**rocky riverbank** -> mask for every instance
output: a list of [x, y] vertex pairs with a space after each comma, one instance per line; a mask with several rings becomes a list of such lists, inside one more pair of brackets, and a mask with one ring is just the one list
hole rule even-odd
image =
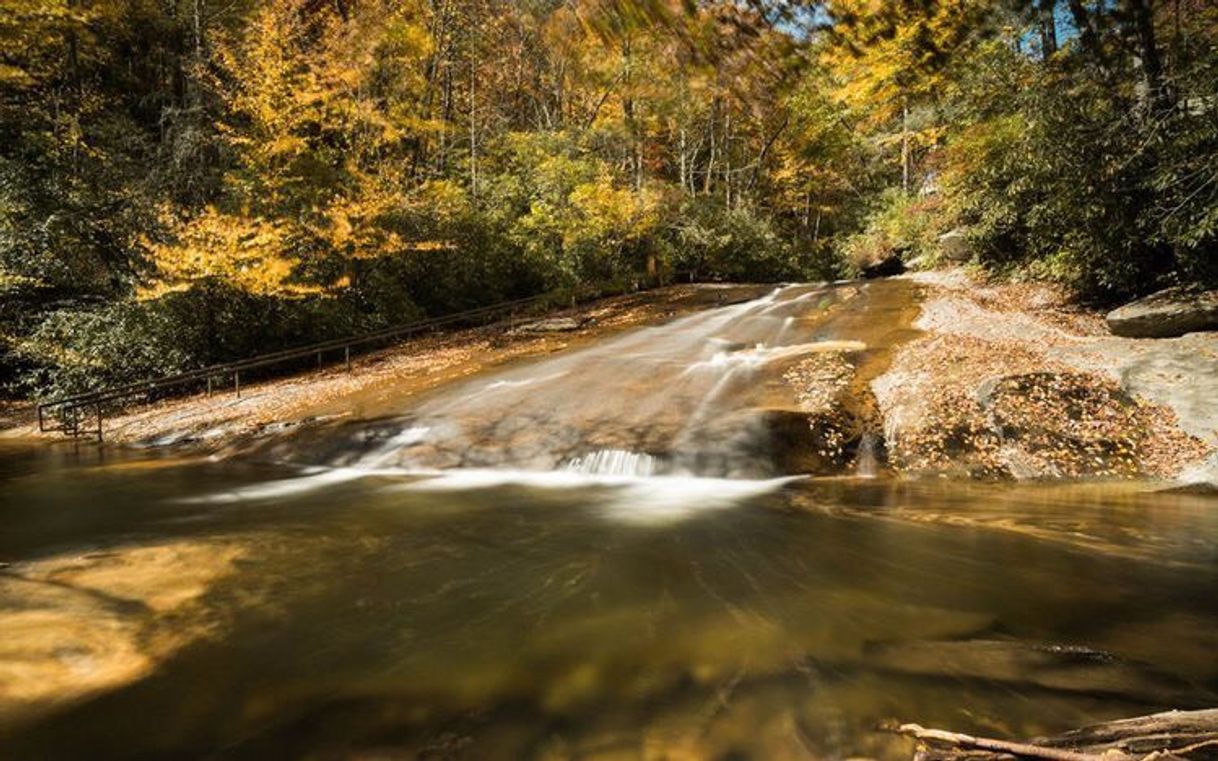
[[1074, 308], [1061, 292], [1042, 284], [1002, 284], [977, 282], [961, 271], [908, 276], [922, 287], [921, 310], [913, 325], [922, 335], [896, 350], [890, 368], [872, 383], [883, 421], [889, 463], [897, 472], [1023, 478], [1128, 477], [1211, 479], [1218, 473], [1214, 453], [1218, 438], [1218, 333], [1195, 333], [1171, 339], [1137, 339], [1112, 336], [1098, 315]]
[[[960, 269], [912, 274], [887, 280], [833, 285], [798, 321], [823, 340], [773, 353], [760, 395], [776, 469], [780, 474], [937, 476], [994, 479], [1148, 478], [1207, 484], [1218, 480], [1218, 332], [1198, 332], [1172, 338], [1115, 337], [1100, 314], [1074, 307], [1063, 292], [1043, 284], [986, 282]], [[589, 344], [625, 329], [667, 321], [674, 316], [760, 295], [768, 286], [682, 286], [602, 301], [525, 324], [503, 325], [432, 336], [358, 359], [352, 374], [340, 366], [305, 375], [246, 386], [240, 398], [229, 392], [164, 401], [106, 421], [109, 442], [138, 446], [176, 446], [211, 452], [235, 452], [314, 425], [400, 414], [414, 399], [444, 385], [496, 368]], [[31, 435], [29, 423], [9, 428], [9, 435]]]

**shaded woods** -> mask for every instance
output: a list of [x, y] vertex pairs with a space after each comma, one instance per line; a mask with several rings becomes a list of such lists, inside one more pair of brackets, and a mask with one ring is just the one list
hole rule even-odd
[[600, 0], [236, 0], [5, 0], [0, 13], [0, 382], [14, 395], [42, 394], [164, 373], [553, 289], [688, 271], [703, 279], [760, 281], [845, 276], [894, 252], [933, 267], [949, 230], [965, 242], [966, 258], [1003, 273], [1062, 280], [1083, 297], [1108, 302], [1170, 284], [1214, 279], [1218, 232], [1218, 10], [1208, 0], [902, 0], [837, 0], [811, 4]]

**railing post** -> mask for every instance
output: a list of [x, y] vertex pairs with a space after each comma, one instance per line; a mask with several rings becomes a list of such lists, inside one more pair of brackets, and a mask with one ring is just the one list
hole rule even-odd
[[209, 375], [207, 378], [207, 396], [211, 398], [213, 391], [213, 378]]
[[352, 369], [350, 353], [350, 347], [347, 345], [344, 349], [344, 359], [346, 367], [346, 371], [349, 373], [352, 372]]
[[236, 396], [239, 400], [241, 397], [239, 369], [234, 372], [234, 385]]
[[97, 431], [97, 441], [100, 446], [103, 442], [103, 417], [102, 406], [99, 401], [96, 405]]

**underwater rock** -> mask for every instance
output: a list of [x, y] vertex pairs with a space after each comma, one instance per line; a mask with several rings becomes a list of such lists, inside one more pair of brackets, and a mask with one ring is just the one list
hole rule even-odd
[[203, 595], [234, 570], [245, 549], [239, 545], [222, 542], [184, 540], [159, 545], [128, 547], [76, 556], [63, 556], [12, 565], [0, 579], [0, 631], [0, 714], [18, 716], [36, 713], [133, 682], [153, 672], [165, 659], [188, 644], [216, 633], [217, 623], [201, 603]]
[[875, 668], [912, 675], [972, 679], [1011, 684], [1030, 685], [1050, 690], [1094, 695], [1117, 696], [1140, 702], [1174, 705], [1186, 705], [1197, 702], [1197, 690], [1178, 679], [1120, 659], [1108, 653], [1081, 646], [1049, 644], [1036, 646], [1021, 642], [1000, 640], [965, 640], [961, 641], [928, 641], [874, 645], [866, 652], [867, 662]]

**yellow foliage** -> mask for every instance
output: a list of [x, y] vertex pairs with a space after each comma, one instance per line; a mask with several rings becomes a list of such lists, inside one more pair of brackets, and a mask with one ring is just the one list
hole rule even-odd
[[[410, 137], [443, 129], [443, 125], [417, 112], [426, 83], [423, 63], [435, 46], [426, 27], [430, 12], [421, 0], [364, 3], [345, 21], [336, 14], [305, 14], [295, 0], [270, 0], [257, 9], [241, 36], [217, 38], [215, 59], [228, 74], [221, 85], [227, 88], [227, 105], [236, 118], [231, 125], [220, 125], [261, 185], [248, 189], [260, 204], [273, 205], [314, 179], [310, 174], [329, 163], [346, 163], [358, 171], [373, 173]], [[392, 87], [385, 91], [386, 72], [392, 72]]]
[[943, 0], [926, 6], [877, 0], [832, 0], [828, 9], [832, 17], [843, 20], [835, 24], [833, 30], [837, 44], [826, 46], [821, 61], [834, 73], [838, 83], [837, 96], [845, 104], [868, 114], [880, 122], [895, 118], [909, 102], [928, 96], [941, 86], [939, 60], [963, 44], [989, 9], [989, 3], [976, 0]]
[[292, 278], [300, 261], [291, 254], [283, 224], [259, 218], [223, 213], [209, 206], [202, 214], [188, 220], [171, 222], [173, 243], [159, 243], [144, 239], [144, 245], [156, 269], [155, 281], [141, 290], [140, 297], [144, 299], [155, 298], [170, 292], [185, 290], [202, 281], [218, 281], [251, 294], [287, 297], [313, 294], [322, 291], [319, 287], [293, 282]]

